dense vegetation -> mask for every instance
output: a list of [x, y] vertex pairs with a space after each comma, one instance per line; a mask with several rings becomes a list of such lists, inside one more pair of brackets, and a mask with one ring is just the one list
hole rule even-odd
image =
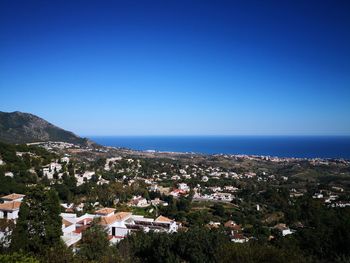
[[[37, 174], [41, 174], [42, 166], [48, 164], [56, 155], [47, 151], [43, 148], [39, 147], [23, 145], [13, 145], [0, 142], [0, 157], [5, 164], [0, 166], [0, 194], [2, 195], [16, 192], [17, 193], [24, 193], [26, 190], [26, 185], [29, 184], [36, 183], [38, 179]], [[5, 176], [5, 171], [10, 171], [13, 173], [13, 177]], [[24, 152], [23, 156], [18, 156], [16, 152]], [[32, 167], [36, 173], [29, 172]], [[33, 153], [30, 155], [26, 152]]]
[[[2, 256], [2, 262], [34, 262], [38, 260], [42, 262], [348, 262], [350, 258], [350, 208], [334, 209], [325, 207], [317, 200], [306, 197], [301, 199], [291, 207], [288, 208], [291, 214], [299, 220], [303, 220], [308, 227], [301, 228], [293, 235], [286, 237], [277, 236], [272, 242], [262, 238], [243, 244], [232, 243], [225, 232], [225, 228], [211, 229], [202, 226], [192, 227], [187, 230], [172, 234], [138, 232], [130, 236], [115, 246], [110, 246], [106, 234], [101, 227], [97, 224], [84, 232], [79, 252], [74, 256], [60, 241], [61, 221], [59, 214], [59, 204], [57, 195], [53, 190], [47, 191], [40, 185], [29, 190], [20, 211], [20, 216], [14, 231], [11, 247], [2, 251], [7, 254]], [[53, 256], [58, 252], [64, 254], [65, 258]], [[13, 250], [22, 254], [11, 254]], [[214, 211], [222, 209], [215, 207]], [[21, 258], [16, 261], [12, 258]], [[254, 226], [258, 228], [262, 226]]]

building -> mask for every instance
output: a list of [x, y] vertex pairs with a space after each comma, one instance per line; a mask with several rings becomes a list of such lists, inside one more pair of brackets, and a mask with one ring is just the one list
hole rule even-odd
[[14, 176], [15, 175], [11, 172], [5, 172], [5, 176], [7, 176], [13, 178]]
[[0, 204], [0, 219], [15, 220], [18, 218], [19, 209], [20, 209], [21, 202], [15, 201], [11, 201], [13, 202], [8, 202]]
[[96, 216], [91, 214], [85, 214], [79, 217], [77, 217], [77, 215], [73, 213], [61, 213], [60, 215], [62, 218], [62, 234], [61, 238], [64, 243], [69, 247], [75, 247], [76, 244], [81, 240], [82, 236], [82, 232], [89, 228], [90, 227], [92, 222]]
[[228, 221], [224, 224], [224, 227], [230, 229], [232, 232], [237, 233], [241, 232], [242, 230], [241, 226], [235, 223], [234, 221], [230, 220]]
[[179, 183], [178, 185], [178, 189], [186, 192], [190, 191], [190, 187], [185, 183]]
[[26, 195], [20, 194], [12, 193], [14, 194], [10, 194], [2, 197], [1, 198], [4, 202], [4, 203], [16, 201], [19, 202], [21, 202], [25, 196]]
[[137, 207], [148, 207], [150, 205], [147, 200], [148, 199], [141, 197], [143, 196], [135, 196], [128, 202], [128, 206]]
[[276, 225], [275, 224], [274, 229], [276, 229], [280, 232], [282, 236], [287, 236], [285, 235], [293, 234], [293, 233], [290, 228], [286, 226], [286, 224], [281, 223]]
[[246, 242], [250, 240], [242, 234], [238, 233], [234, 233], [231, 237], [231, 241], [235, 243], [244, 243]]
[[142, 231], [147, 232], [151, 231], [160, 232], [164, 232], [168, 233], [177, 232], [178, 228], [178, 224], [173, 220], [163, 216], [160, 216], [155, 219], [151, 218], [147, 218], [143, 216], [138, 215], [134, 215], [130, 212], [122, 212], [114, 213], [114, 209], [110, 208], [104, 208], [95, 212], [95, 215], [100, 216], [100, 220], [99, 224], [103, 226], [110, 237], [110, 241], [113, 243], [118, 242], [123, 239], [129, 234], [136, 231]]
[[18, 215], [21, 203], [25, 195], [13, 193], [5, 196], [1, 197], [3, 203], [0, 204], [0, 219], [15, 220], [18, 218]]

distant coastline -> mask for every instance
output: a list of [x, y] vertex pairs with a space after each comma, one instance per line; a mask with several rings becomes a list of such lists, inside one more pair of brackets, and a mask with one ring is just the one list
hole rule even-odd
[[350, 159], [350, 136], [87, 136], [92, 140], [99, 144], [106, 146], [130, 148], [134, 150], [147, 151], [172, 152], [200, 153], [205, 154], [222, 154], [272, 156], [281, 157], [310, 158], [339, 158]]

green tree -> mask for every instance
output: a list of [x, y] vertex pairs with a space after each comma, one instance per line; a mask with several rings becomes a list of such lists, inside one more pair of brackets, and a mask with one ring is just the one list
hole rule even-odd
[[30, 252], [36, 254], [43, 254], [49, 248], [58, 245], [60, 242], [62, 220], [59, 214], [60, 211], [59, 200], [56, 192], [52, 190], [45, 190], [43, 186], [39, 185], [34, 187], [29, 190], [22, 203], [20, 208], [18, 220], [12, 236], [11, 248], [15, 251], [19, 251]]
[[225, 209], [223, 205], [221, 204], [215, 203], [213, 207], [213, 214], [219, 216], [219, 217], [223, 217], [225, 214]]
[[101, 226], [97, 224], [95, 224], [85, 231], [83, 233], [81, 244], [79, 252], [79, 256], [84, 260], [98, 260], [108, 255], [110, 249], [109, 248], [109, 243], [107, 234]]
[[18, 253], [14, 253], [12, 254], [0, 254], [0, 262], [5, 263], [40, 263], [38, 260], [30, 256], [23, 254]]

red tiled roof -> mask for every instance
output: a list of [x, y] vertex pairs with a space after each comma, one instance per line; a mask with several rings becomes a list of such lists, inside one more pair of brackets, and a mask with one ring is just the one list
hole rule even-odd
[[228, 221], [223, 225], [226, 227], [230, 228], [234, 230], [238, 230], [237, 231], [241, 230], [241, 226], [235, 223], [234, 221], [230, 220]]
[[1, 198], [1, 199], [6, 200], [15, 200], [21, 198], [22, 198], [26, 195], [13, 193], [2, 197]]
[[107, 215], [114, 212], [116, 209], [112, 208], [103, 208], [101, 209], [100, 209], [94, 212], [95, 214], [106, 215]]
[[90, 225], [83, 225], [85, 226], [77, 227], [75, 231], [72, 232], [79, 234], [81, 233], [90, 227]]
[[21, 203], [22, 202], [16, 201], [11, 201], [13, 202], [9, 202], [0, 204], [0, 210], [6, 211], [10, 211], [19, 210]]
[[113, 223], [117, 221], [121, 221], [132, 215], [132, 213], [128, 212], [119, 212], [110, 216], [101, 217], [101, 221], [100, 224], [103, 225], [108, 225]]
[[91, 218], [87, 218], [83, 219], [77, 222], [77, 224], [84, 224], [85, 221], [87, 225], [88, 224], [92, 222], [94, 220]]
[[70, 226], [74, 223], [72, 223], [64, 219], [62, 219], [62, 224], [66, 227]]
[[170, 219], [166, 217], [160, 215], [160, 216], [155, 219], [155, 222], [164, 222], [169, 223], [173, 221], [173, 220]]

